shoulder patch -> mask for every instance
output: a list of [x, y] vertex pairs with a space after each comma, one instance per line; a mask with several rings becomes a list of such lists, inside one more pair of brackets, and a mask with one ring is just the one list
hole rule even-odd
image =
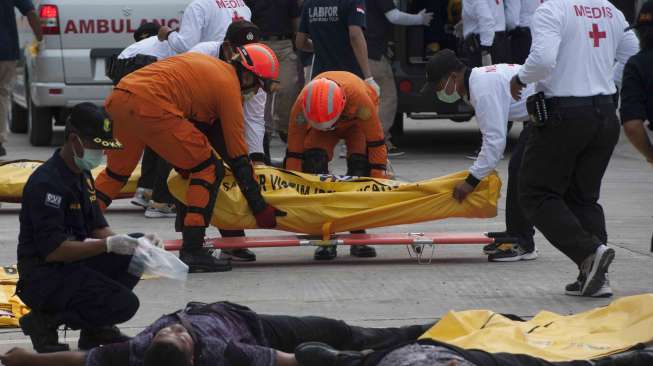
[[62, 196], [50, 193], [46, 193], [44, 205], [55, 208], [60, 208], [62, 200]]
[[358, 108], [356, 115], [358, 119], [364, 120], [368, 120], [372, 115], [371, 111], [369, 108], [365, 107], [362, 107]]

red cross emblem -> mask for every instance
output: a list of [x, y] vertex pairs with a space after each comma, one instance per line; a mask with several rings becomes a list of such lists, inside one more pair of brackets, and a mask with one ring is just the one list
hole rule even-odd
[[604, 31], [599, 31], [598, 24], [593, 23], [595, 24], [592, 24], [592, 31], [589, 32], [589, 37], [593, 39], [594, 43], [593, 45], [595, 48], [601, 46], [599, 45], [600, 39], [606, 38], [606, 32]]

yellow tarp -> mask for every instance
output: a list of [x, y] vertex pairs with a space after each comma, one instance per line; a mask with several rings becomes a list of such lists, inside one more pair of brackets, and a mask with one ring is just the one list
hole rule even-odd
[[574, 315], [561, 315], [546, 311], [539, 312], [532, 320], [526, 322], [512, 321], [498, 314], [488, 310], [476, 310], [448, 313], [435, 325], [421, 337], [449, 343], [465, 349], [480, 349], [491, 353], [506, 352], [529, 355], [552, 361], [587, 360], [624, 351], [639, 343], [645, 343], [653, 340], [653, 293], [617, 299], [608, 306], [594, 309]]
[[[35, 169], [41, 165], [41, 161], [22, 160], [18, 161], [0, 162], [0, 202], [21, 202], [23, 189], [29, 177]], [[128, 182], [121, 191], [121, 197], [131, 197], [135, 191], [140, 174], [140, 165], [131, 176]], [[104, 165], [91, 171], [95, 178], [104, 169]]]
[[[462, 205], [452, 198], [453, 187], [466, 178], [468, 172], [460, 172], [437, 178], [411, 183], [380, 179], [305, 174], [269, 167], [257, 167], [256, 172], [265, 200], [270, 204], [286, 212], [288, 216], [278, 218], [279, 229], [308, 234], [323, 234], [353, 230], [412, 223], [455, 217], [476, 218], [488, 218], [496, 216], [501, 184], [499, 177], [495, 173], [484, 179]], [[227, 171], [220, 190], [213, 213], [212, 225], [225, 229], [256, 228], [256, 222], [232, 175]], [[175, 174], [168, 181], [169, 189], [176, 198], [184, 202], [189, 181]]]

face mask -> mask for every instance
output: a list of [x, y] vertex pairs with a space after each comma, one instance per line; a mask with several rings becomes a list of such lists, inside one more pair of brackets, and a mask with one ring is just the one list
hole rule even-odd
[[446, 84], [442, 90], [436, 92], [437, 98], [441, 101], [449, 104], [454, 103], [461, 99], [461, 97], [457, 91], [456, 89], [456, 85], [454, 83], [454, 92], [451, 94], [446, 94], [446, 92], [445, 91], [448, 85], [451, 75], [447, 80]]
[[243, 98], [243, 102], [245, 103], [249, 101], [255, 97], [256, 93], [257, 92], [251, 91], [246, 91], [242, 93]]
[[[88, 170], [88, 171], [92, 170], [97, 167], [102, 163], [104, 154], [103, 150], [97, 149], [83, 149], [83, 157], [79, 158], [74, 149], [73, 148], [74, 160], [75, 164], [79, 169], [83, 171]], [[77, 137], [78, 140], [83, 147], [81, 139]]]

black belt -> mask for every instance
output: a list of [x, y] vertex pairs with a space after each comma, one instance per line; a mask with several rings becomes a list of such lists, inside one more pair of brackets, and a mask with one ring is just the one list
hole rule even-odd
[[597, 96], [579, 97], [558, 97], [546, 98], [547, 103], [550, 103], [551, 107], [556, 108], [566, 108], [589, 107], [604, 105], [614, 105], [613, 96], [609, 95], [595, 95]]
[[291, 40], [293, 39], [292, 35], [270, 35], [266, 36], [262, 36], [261, 35], [260, 40], [265, 41], [276, 41], [287, 40]]

